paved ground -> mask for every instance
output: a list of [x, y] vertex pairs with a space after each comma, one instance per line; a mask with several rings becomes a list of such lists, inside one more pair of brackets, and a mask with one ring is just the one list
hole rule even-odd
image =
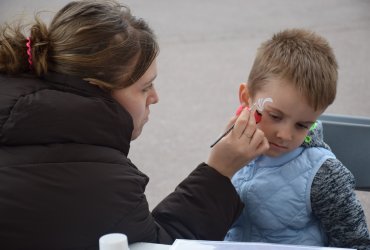
[[[273, 33], [285, 28], [302, 27], [311, 29], [325, 36], [330, 42], [335, 51], [340, 66], [339, 79], [339, 87], [336, 102], [326, 112], [331, 113], [344, 114], [370, 117], [370, 45], [370, 1], [364, 0], [349, 1], [345, 0], [312, 0], [308, 1], [286, 0], [254, 0], [189, 0], [185, 1], [175, 0], [128, 0], [124, 2], [131, 7], [133, 13], [146, 19], [157, 33], [161, 48], [159, 59], [159, 74], [156, 84], [161, 99], [159, 104], [152, 108], [151, 119], [140, 138], [133, 143], [130, 156], [139, 168], [150, 176], [151, 180], [147, 188], [147, 197], [152, 207], [170, 192], [200, 162], [206, 160], [209, 150], [209, 146], [221, 132], [238, 104], [237, 92], [239, 83], [246, 80], [256, 50], [260, 42], [270, 37]], [[13, 17], [19, 17], [21, 13], [28, 16], [36, 10], [53, 10], [64, 5], [67, 0], [37, 0], [25, 2], [21, 0], [0, 0], [0, 21]], [[360, 193], [365, 206], [370, 209], [370, 193]]]

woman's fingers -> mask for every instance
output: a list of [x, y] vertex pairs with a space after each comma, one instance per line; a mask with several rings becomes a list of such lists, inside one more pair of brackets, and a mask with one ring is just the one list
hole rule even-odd
[[212, 148], [207, 164], [214, 168], [222, 174], [230, 178], [241, 168], [252, 160], [266, 151], [269, 146], [268, 142], [262, 131], [258, 129], [254, 117], [251, 112], [245, 109], [235, 121], [235, 117], [229, 122], [229, 126], [234, 125], [233, 129], [227, 134]]
[[239, 116], [233, 116], [235, 117], [231, 118], [226, 127], [225, 131], [229, 130], [236, 122], [236, 121], [238, 117]]
[[236, 136], [240, 136], [238, 137], [241, 138], [241, 136], [245, 136], [247, 138], [251, 139], [253, 136], [257, 128], [256, 123], [254, 117], [251, 113], [247, 108], [244, 108], [237, 120], [233, 129]]
[[255, 111], [251, 110], [253, 111], [249, 111], [249, 118], [247, 126], [244, 131], [245, 136], [250, 139], [250, 146], [255, 150], [251, 152], [254, 153], [253, 158], [255, 158], [260, 155], [267, 151], [269, 148], [269, 144], [267, 139], [265, 136], [263, 131], [257, 128], [257, 126], [254, 114]]
[[255, 152], [254, 158], [262, 154], [268, 150], [269, 148], [269, 144], [267, 139], [264, 134], [262, 130], [257, 129], [254, 134], [250, 142], [251, 147], [255, 148], [254, 154]]

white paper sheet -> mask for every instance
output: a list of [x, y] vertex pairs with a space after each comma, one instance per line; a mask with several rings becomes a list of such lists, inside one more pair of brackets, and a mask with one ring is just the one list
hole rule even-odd
[[327, 250], [342, 249], [340, 250], [347, 249], [347, 250], [350, 248], [338, 248], [326, 247], [306, 246], [290, 245], [276, 244], [262, 243], [240, 242], [216, 241], [209, 241], [187, 240], [177, 239], [174, 243], [170, 248], [170, 250]]

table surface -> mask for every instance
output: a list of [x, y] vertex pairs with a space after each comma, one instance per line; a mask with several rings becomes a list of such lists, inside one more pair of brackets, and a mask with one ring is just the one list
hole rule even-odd
[[129, 248], [131, 249], [129, 250], [170, 250], [168, 249], [172, 246], [168, 245], [161, 244], [147, 243], [132, 243], [134, 244], [130, 244]]

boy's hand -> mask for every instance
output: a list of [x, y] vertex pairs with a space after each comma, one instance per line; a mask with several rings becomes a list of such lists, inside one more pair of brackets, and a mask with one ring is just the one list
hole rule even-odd
[[269, 149], [269, 144], [263, 132], [257, 128], [256, 122], [254, 117], [249, 110], [245, 108], [241, 113], [239, 117], [235, 117], [229, 121], [229, 128], [235, 122], [234, 128], [213, 147], [208, 158], [207, 165], [215, 169], [222, 174], [230, 178], [240, 169], [252, 160], [265, 152]]

